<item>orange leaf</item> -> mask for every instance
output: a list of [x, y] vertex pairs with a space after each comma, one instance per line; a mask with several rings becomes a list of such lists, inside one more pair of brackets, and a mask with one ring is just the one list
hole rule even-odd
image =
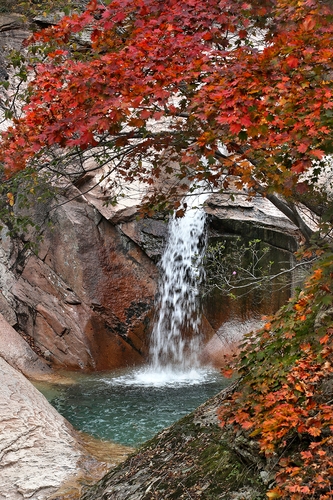
[[243, 421], [241, 425], [243, 429], [247, 430], [253, 427], [254, 424], [252, 422], [248, 421]]
[[308, 146], [309, 145], [302, 143], [297, 147], [297, 151], [301, 153], [305, 153], [307, 151], [308, 147]]
[[294, 56], [290, 55], [286, 60], [287, 63], [289, 67], [293, 69], [298, 67], [299, 63], [299, 59]]
[[280, 490], [276, 489], [271, 490], [266, 493], [266, 496], [270, 499], [274, 499], [281, 498], [281, 495]]
[[288, 339], [292, 339], [295, 335], [295, 333], [291, 332], [286, 332], [284, 335], [284, 337]]
[[304, 29], [307, 30], [312, 30], [316, 25], [316, 21], [313, 16], [307, 16], [304, 21], [303, 24]]
[[233, 369], [221, 369], [221, 372], [224, 377], [229, 378], [233, 375]]
[[315, 150], [311, 150], [311, 155], [317, 157], [318, 159], [322, 159], [324, 155], [324, 151], [317, 149], [313, 149]]
[[321, 279], [323, 271], [322, 269], [318, 269], [314, 271], [313, 275], [313, 279], [317, 280]]
[[7, 192], [7, 197], [9, 205], [12, 206], [14, 205], [14, 201], [15, 202], [13, 193], [9, 192], [8, 194]]
[[321, 434], [321, 430], [318, 428], [314, 427], [310, 427], [308, 430], [308, 433], [313, 436], [316, 437], [320, 435]]

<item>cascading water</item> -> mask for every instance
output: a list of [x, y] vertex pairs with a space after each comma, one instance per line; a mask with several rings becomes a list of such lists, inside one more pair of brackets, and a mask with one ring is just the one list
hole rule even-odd
[[112, 383], [116, 385], [162, 387], [201, 384], [210, 379], [212, 374], [211, 369], [207, 367], [200, 367], [200, 354], [202, 350], [200, 330], [201, 320], [198, 287], [203, 276], [202, 261], [206, 244], [205, 222], [207, 218], [202, 206], [208, 194], [188, 195], [184, 201], [185, 215], [178, 218], [174, 216], [169, 223], [168, 241], [160, 263], [161, 276], [156, 311], [155, 323], [151, 335], [148, 366], [140, 369], [136, 369], [125, 375], [115, 378]]
[[178, 218], [174, 216], [169, 223], [168, 241], [160, 263], [161, 276], [156, 311], [156, 316], [150, 342], [149, 365], [135, 373], [133, 383], [145, 385], [163, 386], [173, 384], [194, 384], [201, 383], [211, 376], [209, 370], [200, 367], [200, 352], [202, 351], [200, 330], [201, 320], [198, 288], [203, 275], [202, 261], [206, 244], [206, 236], [205, 227], [206, 215], [202, 206], [208, 195], [203, 194], [187, 197], [184, 201], [185, 215]]
[[150, 352], [150, 370], [157, 372], [185, 372], [199, 367], [200, 337], [200, 327], [201, 319], [199, 311], [200, 307], [198, 300], [198, 286], [202, 277], [201, 262], [205, 246], [205, 213], [203, 209], [194, 207], [198, 202], [197, 196], [191, 202], [191, 206], [187, 202], [187, 209], [184, 216], [180, 218], [174, 216], [169, 223], [169, 235], [166, 247], [160, 263], [161, 279], [156, 319], [151, 337]]

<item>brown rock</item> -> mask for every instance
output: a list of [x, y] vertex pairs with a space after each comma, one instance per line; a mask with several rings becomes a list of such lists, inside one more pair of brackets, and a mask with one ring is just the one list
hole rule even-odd
[[5, 15], [0, 15], [0, 48], [7, 53], [13, 49], [19, 50], [22, 46], [22, 42], [30, 35], [30, 33], [25, 22], [24, 17], [16, 14], [7, 14]]
[[17, 322], [19, 327], [33, 337], [36, 344], [47, 356], [54, 366], [88, 370], [110, 369], [144, 362], [155, 294], [157, 272], [155, 266], [138, 246], [91, 207], [80, 201], [71, 201], [55, 210], [53, 216], [53, 229], [46, 232], [38, 255], [17, 256], [20, 266], [21, 274], [11, 279], [10, 293], [16, 303]]
[[[91, 456], [92, 449], [87, 450], [86, 446], [68, 422], [51, 406], [43, 395], [20, 373], [13, 368], [0, 356], [0, 397], [1, 401], [0, 416], [1, 437], [0, 444], [0, 500], [21, 500], [26, 499], [41, 500], [67, 498], [78, 498], [82, 484], [101, 477], [106, 465], [98, 462]], [[71, 497], [70, 493], [77, 493]], [[109, 460], [113, 458], [109, 454]]]

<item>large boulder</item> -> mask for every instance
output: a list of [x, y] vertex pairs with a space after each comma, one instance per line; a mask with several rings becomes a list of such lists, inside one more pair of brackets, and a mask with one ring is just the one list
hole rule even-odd
[[74, 432], [69, 425], [26, 378], [9, 365], [4, 359], [0, 357], [0, 398], [1, 402], [0, 421], [1, 430], [0, 451], [0, 500], [20, 500], [27, 499], [40, 500], [49, 499], [61, 486], [79, 473], [81, 467], [84, 467], [83, 460], [86, 452], [74, 437]]

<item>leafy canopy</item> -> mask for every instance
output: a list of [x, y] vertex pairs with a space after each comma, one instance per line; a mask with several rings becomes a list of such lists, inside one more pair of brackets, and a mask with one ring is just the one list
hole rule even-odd
[[[89, 151], [99, 164], [109, 163], [110, 169], [125, 181], [136, 179], [152, 184], [157, 177], [172, 175], [171, 165], [177, 164], [177, 179], [206, 181], [216, 187], [227, 187], [227, 174], [237, 175], [240, 187], [245, 184], [256, 191], [261, 184], [261, 192], [278, 192], [285, 196], [292, 196], [301, 174], [310, 168], [315, 159], [320, 170], [325, 165], [320, 163], [325, 153], [331, 152], [333, 116], [332, 84], [333, 66], [333, 11], [330, 2], [311, 0], [185, 0], [113, 0], [106, 5], [92, 0], [83, 14], [63, 18], [59, 25], [36, 33], [29, 42], [34, 59], [24, 112], [2, 136], [0, 158], [8, 175], [32, 165], [60, 165], [70, 153], [82, 158]], [[88, 49], [79, 42], [88, 35], [91, 43]]]

